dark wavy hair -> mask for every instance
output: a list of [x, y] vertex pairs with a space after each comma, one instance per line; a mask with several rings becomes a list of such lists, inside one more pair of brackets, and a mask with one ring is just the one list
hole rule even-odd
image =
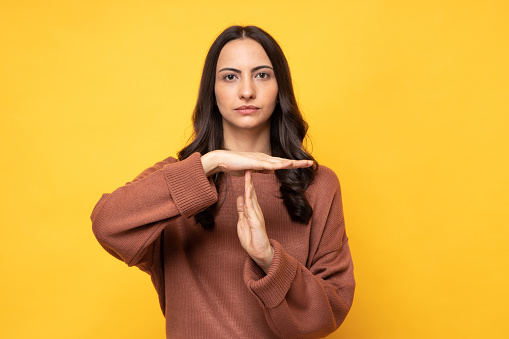
[[[180, 161], [197, 152], [203, 155], [214, 150], [225, 149], [223, 135], [222, 118], [216, 104], [215, 91], [215, 83], [217, 62], [222, 49], [228, 42], [238, 39], [252, 39], [259, 43], [264, 49], [272, 63], [278, 87], [278, 102], [270, 119], [270, 142], [272, 156], [298, 160], [314, 160], [316, 165], [309, 168], [278, 170], [274, 172], [280, 183], [281, 196], [292, 220], [304, 224], [308, 223], [313, 213], [312, 209], [304, 193], [312, 181], [317, 168], [317, 164], [313, 157], [305, 150], [303, 143], [308, 127], [301, 114], [294, 94], [290, 70], [285, 55], [276, 41], [265, 31], [255, 26], [231, 26], [222, 32], [216, 39], [211, 46], [206, 57], [201, 78], [197, 102], [192, 117], [194, 132], [190, 143], [177, 154]], [[217, 208], [217, 203], [196, 214], [195, 219], [205, 229], [212, 229], [214, 225], [214, 215]], [[218, 189], [224, 173], [220, 172], [212, 177], [215, 185]]]

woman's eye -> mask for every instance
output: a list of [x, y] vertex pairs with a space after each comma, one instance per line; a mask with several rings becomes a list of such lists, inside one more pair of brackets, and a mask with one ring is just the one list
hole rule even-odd
[[270, 77], [270, 75], [269, 74], [264, 72], [261, 72], [257, 74], [256, 77], [258, 78], [265, 79]]
[[233, 74], [228, 74], [224, 76], [223, 79], [226, 80], [231, 81], [235, 80], [236, 76]]

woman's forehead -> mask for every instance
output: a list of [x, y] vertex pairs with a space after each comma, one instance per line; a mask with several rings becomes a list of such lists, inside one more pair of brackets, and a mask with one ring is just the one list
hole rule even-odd
[[220, 53], [217, 64], [217, 70], [227, 67], [235, 68], [239, 69], [246, 68], [250, 69], [262, 65], [266, 65], [273, 66], [267, 54], [261, 45], [256, 41], [252, 39], [237, 39], [229, 42], [224, 46]]

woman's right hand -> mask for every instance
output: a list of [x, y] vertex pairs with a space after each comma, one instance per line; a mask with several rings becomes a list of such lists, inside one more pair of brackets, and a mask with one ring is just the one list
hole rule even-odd
[[237, 176], [243, 176], [246, 170], [251, 170], [255, 172], [268, 172], [281, 169], [306, 168], [313, 165], [313, 161], [309, 160], [294, 160], [275, 157], [270, 156], [264, 153], [250, 152], [239, 152], [223, 150], [216, 150], [203, 155], [201, 159], [205, 174], [209, 176], [218, 172], [222, 172]]

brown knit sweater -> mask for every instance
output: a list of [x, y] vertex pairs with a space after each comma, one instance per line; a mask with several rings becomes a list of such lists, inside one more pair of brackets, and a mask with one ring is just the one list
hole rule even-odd
[[[237, 219], [236, 198], [244, 191], [244, 178], [226, 175], [219, 192], [205, 175], [201, 164], [200, 155], [196, 153], [181, 162], [169, 157], [141, 173], [135, 180], [109, 194], [103, 195], [92, 212], [93, 231], [101, 245], [110, 253], [130, 266], [134, 265], [150, 274], [166, 318], [167, 338], [314, 338], [323, 337], [336, 330], [346, 317], [352, 303], [355, 286], [351, 256], [345, 231], [339, 182], [334, 172], [321, 165], [307, 194], [314, 213], [311, 221], [306, 225], [293, 222], [280, 198], [279, 183], [274, 174], [253, 174], [254, 185], [265, 220], [267, 233], [276, 253], [267, 276], [241, 247], [236, 230]], [[193, 215], [216, 202], [220, 206], [215, 217], [216, 225], [212, 231], [206, 231], [195, 223]]]

